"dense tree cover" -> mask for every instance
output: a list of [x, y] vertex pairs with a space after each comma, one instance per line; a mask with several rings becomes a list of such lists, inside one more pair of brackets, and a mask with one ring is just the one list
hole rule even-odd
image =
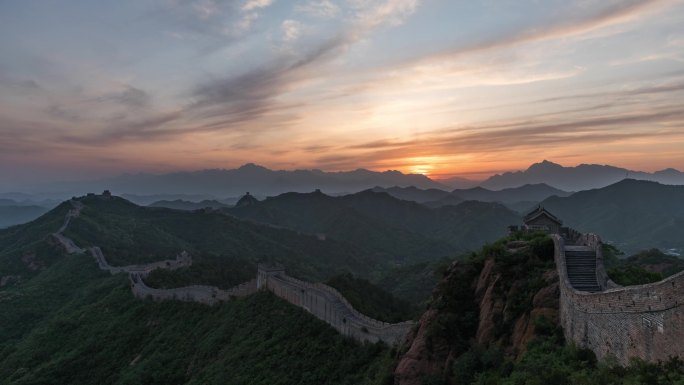
[[[37, 274], [37, 268], [49, 265], [62, 254], [54, 247], [54, 242], [51, 236], [52, 233], [57, 231], [63, 223], [66, 214], [72, 206], [68, 203], [64, 203], [34, 221], [26, 224], [14, 226], [0, 230], [0, 276], [12, 275], [31, 276]], [[34, 261], [33, 265], [28, 261]]]
[[[376, 281], [378, 286], [387, 290], [397, 297], [405, 300], [412, 304], [424, 305], [429, 299], [431, 293], [441, 276], [441, 272], [454, 260], [451, 258], [444, 258], [430, 262], [424, 262], [403, 266], [395, 267], [384, 272]], [[462, 259], [464, 257], [460, 256], [456, 258]]]
[[618, 258], [624, 254], [614, 246], [604, 244], [603, 247], [604, 262], [609, 276], [614, 282], [624, 286], [646, 284], [656, 282], [684, 270], [684, 260], [675, 256], [667, 255], [657, 249], [644, 250], [627, 258]]
[[627, 265], [608, 269], [607, 273], [612, 280], [616, 283], [623, 286], [639, 285], [657, 282], [663, 279], [663, 275], [659, 273], [651, 272], [639, 266]]
[[520, 220], [519, 216], [500, 204], [469, 201], [457, 205], [432, 209], [417, 203], [398, 199], [386, 193], [368, 191], [337, 197], [328, 196], [319, 192], [306, 194], [296, 193], [287, 193], [250, 205], [224, 210], [239, 217], [314, 234], [324, 234], [329, 237], [349, 242], [370, 252], [382, 255], [384, 259], [403, 265], [428, 261], [477, 248], [484, 242], [492, 241], [503, 235], [507, 226]]
[[[450, 359], [444, 372], [423, 378], [423, 385], [451, 385], [460, 384], [495, 385], [555, 385], [652, 384], [657, 385], [684, 384], [684, 363], [676, 357], [666, 362], [649, 363], [636, 359], [627, 367], [621, 367], [611, 358], [599, 362], [591, 351], [566, 343], [560, 326], [541, 315], [534, 319], [536, 337], [529, 343], [525, 352], [517, 357], [510, 354], [510, 341], [508, 337], [514, 328], [506, 320], [512, 320], [531, 309], [531, 297], [543, 284], [540, 280], [540, 274], [553, 268], [553, 243], [544, 234], [516, 234], [487, 246], [447, 270], [445, 278], [439, 284], [430, 307], [437, 311], [427, 330], [426, 338], [434, 344], [446, 341]], [[479, 275], [485, 260], [493, 258], [496, 263], [495, 268], [504, 289], [514, 283], [516, 290], [506, 291], [506, 302], [501, 323], [497, 327], [496, 342], [486, 346], [474, 344], [473, 337], [478, 325], [479, 310], [473, 295], [472, 281]], [[440, 345], [438, 349], [444, 350], [446, 346]]]
[[110, 276], [98, 270], [93, 260], [85, 256], [71, 256], [59, 261], [22, 286], [0, 289], [0, 384], [291, 384], [379, 384], [387, 374], [390, 351], [382, 344], [359, 344], [340, 335], [326, 324], [267, 292], [213, 307], [193, 303], [144, 301], [132, 297], [125, 274]]
[[347, 273], [334, 276], [325, 282], [339, 291], [350, 303], [354, 308], [363, 314], [375, 319], [387, 322], [394, 323], [409, 320], [415, 318], [418, 314], [418, 309], [407, 302], [400, 300], [366, 280], [354, 277], [351, 273]]
[[609, 359], [599, 363], [591, 350], [577, 348], [573, 345], [564, 343], [560, 328], [551, 334], [541, 335], [528, 344], [528, 349], [519, 360], [507, 359], [496, 346], [488, 349], [475, 348], [458, 358], [453, 365], [457, 384], [488, 385], [544, 385], [548, 384], [561, 385], [615, 385], [632, 384], [667, 385], [684, 384], [684, 362], [675, 357], [665, 362], [649, 363], [634, 359], [628, 367], [622, 367]]
[[158, 274], [151, 278], [165, 285], [194, 283], [231, 287], [255, 277], [257, 262], [279, 262], [287, 268], [289, 274], [311, 280], [321, 280], [344, 270], [363, 276], [379, 270], [387, 264], [364, 253], [357, 247], [333, 240], [321, 240], [313, 236], [300, 234], [290, 230], [255, 224], [213, 211], [198, 211], [192, 212], [159, 208], [140, 207], [120, 198], [107, 200], [91, 197], [83, 199], [84, 207], [79, 218], [73, 221], [65, 233], [80, 245], [101, 247], [110, 264], [119, 265], [156, 261], [173, 257], [182, 250], [188, 251], [193, 257], [193, 265], [188, 269]]

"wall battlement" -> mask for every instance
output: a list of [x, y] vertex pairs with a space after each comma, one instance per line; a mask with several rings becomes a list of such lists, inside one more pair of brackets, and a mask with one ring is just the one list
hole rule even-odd
[[414, 321], [409, 321], [392, 324], [373, 319], [357, 311], [335, 288], [319, 283], [310, 283], [296, 279], [285, 274], [282, 268], [274, 269], [260, 264], [257, 280], [260, 288], [266, 288], [278, 296], [295, 305], [303, 308], [318, 318], [331, 325], [341, 333], [357, 340], [373, 342], [382, 341], [388, 344], [399, 343], [414, 325]]
[[601, 253], [601, 240], [596, 234], [582, 234], [576, 243], [590, 247], [596, 252], [597, 258], [596, 276], [603, 291], [593, 293], [578, 291], [570, 285], [566, 269], [565, 246], [563, 238], [553, 235], [555, 250], [554, 256], [560, 277], [560, 316], [566, 339], [580, 346], [591, 349], [600, 358], [614, 356], [620, 364], [627, 365], [631, 358], [640, 358], [649, 361], [665, 360], [672, 356], [684, 357], [684, 279], [684, 271], [662, 281], [645, 285], [622, 287], [611, 281], [606, 274]]

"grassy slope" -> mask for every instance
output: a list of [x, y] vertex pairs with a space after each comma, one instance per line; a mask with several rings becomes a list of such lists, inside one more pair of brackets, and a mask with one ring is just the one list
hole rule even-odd
[[341, 336], [327, 325], [268, 293], [264, 293], [216, 307], [176, 302], [159, 303], [136, 300], [131, 295], [125, 275], [109, 276], [98, 270], [92, 260], [85, 256], [71, 256], [56, 263], [31, 280], [19, 286], [0, 290], [0, 384], [55, 384], [68, 383], [91, 384], [139, 383], [156, 384], [369, 384], [384, 373], [388, 356], [387, 350], [377, 345], [359, 345]]

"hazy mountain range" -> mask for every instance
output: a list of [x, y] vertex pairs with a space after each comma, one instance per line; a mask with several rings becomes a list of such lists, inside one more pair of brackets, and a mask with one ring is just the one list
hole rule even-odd
[[367, 190], [359, 193], [336, 197], [329, 196], [320, 192], [308, 193], [288, 193], [240, 207], [229, 208], [223, 211], [239, 218], [336, 239], [365, 247], [399, 262], [429, 260], [473, 249], [486, 242], [490, 242], [504, 235], [508, 225], [519, 221], [520, 216], [498, 203], [468, 201], [458, 205], [432, 209], [414, 202], [398, 199], [386, 193]]
[[499, 202], [516, 211], [524, 211], [550, 196], [558, 196], [562, 197], [570, 195], [571, 193], [554, 188], [545, 184], [539, 184], [529, 184], [514, 188], [508, 188], [496, 191], [478, 187], [466, 189], [457, 189], [450, 192], [437, 189], [422, 190], [415, 187], [394, 187], [388, 188], [374, 187], [373, 192], [385, 192], [397, 198], [417, 202], [433, 208], [458, 204], [464, 201]]
[[[413, 238], [399, 237], [388, 243], [389, 235], [381, 241], [387, 252], [397, 255], [411, 251], [411, 245], [423, 243], [426, 238], [446, 242], [457, 250], [461, 248], [473, 248], [472, 243], [484, 242], [500, 234], [498, 227], [522, 222], [518, 214], [525, 211], [521, 208], [516, 214], [502, 205], [506, 203], [508, 207], [527, 204], [526, 210], [535, 204], [541, 204], [563, 220], [564, 224], [580, 231], [598, 233], [604, 240], [615, 244], [629, 254], [651, 248], [684, 250], [684, 186], [666, 185], [655, 182], [627, 179], [606, 187], [573, 193], [564, 192], [544, 185], [532, 185], [498, 191], [492, 191], [481, 188], [443, 192], [441, 200], [429, 201], [441, 194], [438, 190], [423, 190], [412, 188], [375, 189], [341, 197], [330, 197], [320, 193], [300, 194], [285, 194], [246, 207], [226, 209], [229, 213], [244, 218], [312, 233], [333, 234], [340, 239], [357, 241], [365, 236], [368, 241], [383, 239], [375, 228], [390, 229], [392, 234], [407, 230]], [[449, 205], [430, 207], [441, 201], [452, 201]], [[461, 194], [469, 199], [464, 201], [456, 194]]]
[[680, 185], [684, 184], [684, 173], [680, 171], [670, 168], [652, 173], [630, 170], [608, 165], [582, 164], [575, 167], [565, 167], [549, 161], [545, 160], [543, 162], [532, 164], [527, 170], [494, 175], [481, 183], [481, 187], [496, 190], [530, 184], [544, 183], [559, 189], [567, 191], [579, 191], [608, 186], [626, 178], [655, 181], [664, 184], [673, 184]]
[[272, 170], [253, 164], [247, 164], [235, 169], [221, 169], [171, 173], [158, 175], [146, 174], [125, 175], [94, 181], [63, 183], [45, 187], [54, 190], [88, 192], [100, 192], [106, 188], [117, 194], [153, 195], [158, 194], [197, 194], [217, 197], [230, 197], [243, 195], [247, 192], [263, 196], [280, 194], [286, 192], [308, 192], [319, 188], [327, 193], [351, 193], [371, 188], [375, 186], [415, 186], [421, 188], [445, 188], [447, 187], [420, 174], [404, 174], [398, 171], [375, 172], [363, 169], [341, 172], [327, 172], [319, 170], [296, 170], [292, 171]]
[[[398, 171], [387, 171], [381, 172], [359, 169], [351, 171], [329, 172], [318, 170], [273, 170], [250, 163], [235, 169], [218, 169], [178, 172], [163, 174], [128, 174], [92, 181], [63, 182], [40, 186], [34, 189], [41, 192], [40, 198], [65, 199], [74, 195], [82, 195], [88, 192], [100, 192], [107, 189], [139, 204], [149, 204], [156, 201], [180, 199], [194, 201], [209, 199], [221, 199], [243, 196], [247, 191], [258, 197], [272, 196], [288, 192], [308, 192], [319, 189], [327, 194], [335, 195], [353, 193], [371, 188], [412, 187], [425, 190], [436, 189], [444, 191], [459, 190], [462, 199], [479, 199], [485, 191], [466, 191], [478, 186], [490, 190], [499, 190], [530, 185], [544, 184], [562, 191], [579, 191], [606, 186], [627, 178], [656, 181], [665, 184], [684, 184], [684, 173], [671, 168], [652, 173], [637, 171], [606, 165], [583, 164], [575, 167], [565, 167], [547, 160], [533, 164], [525, 170], [498, 174], [479, 182], [458, 177], [436, 180], [420, 174], [404, 174]], [[26, 199], [39, 199], [29, 195], [0, 193], [0, 198], [14, 198], [21, 195]], [[475, 194], [479, 198], [469, 198], [467, 194]]]
[[655, 247], [662, 249], [676, 248], [680, 250], [684, 249], [684, 186], [665, 185], [654, 182], [627, 179], [603, 188], [578, 192], [567, 197], [551, 197], [545, 200], [541, 204], [562, 220], [567, 225], [583, 232], [592, 232], [601, 236], [603, 240], [615, 243], [619, 248], [628, 253], [636, 252], [643, 249]]
[[207, 208], [215, 209], [228, 207], [228, 205], [215, 200], [205, 200], [198, 202], [193, 202], [179, 199], [170, 201], [168, 200], [161, 200], [148, 205], [148, 207], [161, 207], [174, 209], [181, 210], [189, 210], [189, 211]]

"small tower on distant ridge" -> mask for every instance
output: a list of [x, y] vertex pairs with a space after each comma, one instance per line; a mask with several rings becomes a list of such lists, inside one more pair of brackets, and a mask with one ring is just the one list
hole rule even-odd
[[247, 192], [244, 196], [239, 199], [235, 206], [235, 207], [239, 207], [251, 205], [255, 204], [259, 202], [255, 197], [250, 194], [250, 192]]

